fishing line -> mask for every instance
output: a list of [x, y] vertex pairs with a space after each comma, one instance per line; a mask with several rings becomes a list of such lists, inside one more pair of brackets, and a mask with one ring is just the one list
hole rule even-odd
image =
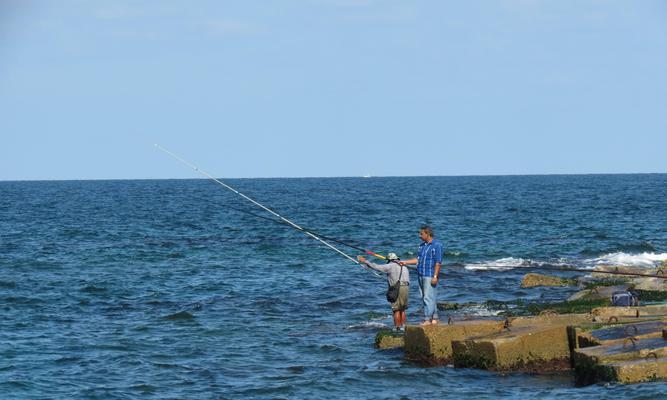
[[236, 189], [226, 184], [213, 176], [170, 151], [155, 143], [155, 147], [169, 155], [203, 175], [250, 202], [277, 217], [286, 224], [302, 232], [323, 244], [351, 261], [372, 273], [377, 277], [381, 277], [379, 274], [349, 255], [334, 246], [318, 236], [306, 230], [293, 222], [267, 207], [242, 193]]
[[[328, 236], [322, 234], [315, 231], [311, 229], [302, 227], [301, 232], [309, 232], [323, 239], [337, 243], [348, 247], [357, 250], [364, 252], [366, 254], [371, 255], [378, 258], [386, 260], [386, 256], [381, 255], [372, 251], [350, 243]], [[223, 205], [223, 207], [231, 209], [254, 217], [259, 218], [281, 225], [286, 226], [291, 226], [281, 220], [278, 220], [257, 214], [252, 212], [227, 205]]]

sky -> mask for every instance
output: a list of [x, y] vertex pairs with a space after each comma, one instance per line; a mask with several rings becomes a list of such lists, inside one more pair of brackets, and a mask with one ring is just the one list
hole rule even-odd
[[153, 147], [156, 142], [219, 178], [294, 177], [552, 174], [667, 172], [667, 1], [531, 0], [497, 1], [321, 0], [162, 1], [0, 0], [0, 180], [193, 178], [199, 175]]

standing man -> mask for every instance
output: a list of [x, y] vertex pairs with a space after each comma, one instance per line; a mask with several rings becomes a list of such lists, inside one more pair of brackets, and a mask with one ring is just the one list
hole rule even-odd
[[437, 324], [439, 319], [437, 307], [437, 288], [439, 273], [441, 268], [443, 252], [443, 246], [441, 242], [434, 238], [434, 233], [431, 227], [426, 225], [420, 228], [419, 235], [422, 242], [418, 247], [418, 258], [407, 260], [402, 262], [403, 265], [417, 264], [418, 280], [423, 303], [424, 317], [422, 325], [428, 325]]
[[389, 287], [399, 283], [399, 289], [398, 296], [395, 301], [391, 303], [394, 324], [397, 331], [404, 331], [406, 322], [406, 309], [408, 308], [409, 286], [409, 273], [408, 268], [399, 264], [400, 260], [398, 256], [394, 253], [387, 254], [387, 263], [383, 265], [376, 264], [367, 260], [362, 256], [357, 257], [358, 261], [373, 269], [387, 274], [387, 280]]

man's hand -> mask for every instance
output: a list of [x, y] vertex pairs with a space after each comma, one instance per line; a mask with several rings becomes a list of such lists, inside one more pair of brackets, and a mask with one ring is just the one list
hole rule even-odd
[[438, 277], [436, 276], [431, 279], [431, 284], [432, 286], [436, 286], [438, 282]]
[[366, 261], [365, 257], [361, 256], [357, 256], [358, 261], [362, 263], [365, 263]]

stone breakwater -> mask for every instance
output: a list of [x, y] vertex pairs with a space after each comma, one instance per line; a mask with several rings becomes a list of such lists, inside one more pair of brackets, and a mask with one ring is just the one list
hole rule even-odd
[[[577, 384], [584, 385], [602, 381], [614, 381], [630, 383], [667, 379], [667, 305], [633, 307], [605, 307], [594, 309], [592, 313], [560, 315], [550, 314], [540, 316], [509, 318], [504, 320], [486, 319], [455, 321], [450, 323], [430, 326], [407, 326], [403, 340], [405, 358], [427, 366], [451, 364], [458, 368], [476, 368], [502, 372], [516, 371], [531, 372], [542, 372], [574, 370]], [[391, 347], [399, 347], [401, 342], [394, 342]]]
[[[667, 303], [629, 307], [596, 307], [587, 312], [576, 312], [561, 314], [551, 309], [544, 310], [537, 316], [511, 316], [453, 320], [430, 326], [407, 326], [403, 337], [397, 334], [379, 333], [375, 344], [379, 348], [403, 348], [405, 358], [425, 366], [452, 365], [457, 368], [475, 368], [503, 372], [515, 371], [532, 372], [543, 372], [569, 370], [574, 371], [576, 384], [580, 386], [600, 382], [635, 383], [667, 379]], [[589, 298], [609, 295], [607, 286], [594, 287], [589, 284], [589, 288], [579, 298]], [[559, 278], [552, 279], [530, 276], [524, 282], [560, 285], [571, 283]], [[650, 285], [636, 279], [624, 281], [635, 287], [642, 284]], [[651, 289], [662, 289], [663, 282], [650, 282]], [[628, 286], [620, 282], [623, 289]]]

